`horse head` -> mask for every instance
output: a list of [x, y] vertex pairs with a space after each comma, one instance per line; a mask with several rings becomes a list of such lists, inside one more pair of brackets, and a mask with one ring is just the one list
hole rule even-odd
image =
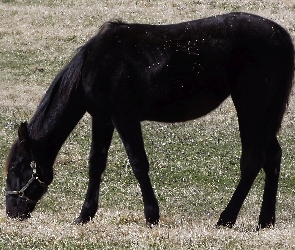
[[31, 213], [34, 209], [37, 202], [47, 190], [47, 184], [42, 181], [42, 177], [39, 178], [41, 172], [33, 157], [29, 135], [27, 125], [27, 123], [21, 123], [18, 132], [18, 139], [13, 144], [6, 162], [6, 175], [7, 173], [6, 182], [6, 212], [9, 217], [22, 219], [29, 218]]

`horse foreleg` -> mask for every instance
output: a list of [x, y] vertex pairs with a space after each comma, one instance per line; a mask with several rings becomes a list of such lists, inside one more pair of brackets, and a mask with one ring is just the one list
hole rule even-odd
[[278, 185], [279, 176], [280, 170], [280, 166], [282, 154], [281, 148], [276, 138], [275, 138], [274, 142], [270, 144], [266, 152], [266, 161], [263, 168], [266, 176], [264, 192], [262, 205], [260, 214], [259, 219], [259, 224], [258, 228], [264, 228], [272, 226], [275, 224], [275, 212], [276, 200]]
[[92, 121], [92, 139], [90, 155], [89, 162], [89, 178], [87, 194], [79, 216], [74, 223], [85, 223], [89, 221], [94, 217], [96, 212], [98, 208], [99, 190], [101, 179], [102, 174], [106, 167], [107, 157], [109, 148], [111, 143], [114, 127], [111, 122], [107, 124], [93, 118]]
[[148, 174], [149, 170], [149, 163], [145, 152], [143, 139], [142, 135], [140, 122], [135, 120], [130, 117], [130, 120], [125, 117], [122, 119], [115, 118], [114, 121], [115, 126], [122, 140], [128, 156], [130, 164], [137, 180], [138, 180], [141, 190], [143, 199], [144, 207], [144, 212], [146, 220], [147, 225], [151, 226], [158, 223], [159, 219], [159, 209], [157, 200], [154, 193], [150, 179]]
[[231, 227], [235, 224], [238, 214], [245, 199], [264, 162], [265, 160], [265, 156], [262, 150], [258, 148], [243, 148], [242, 153], [240, 165], [241, 169], [241, 178], [239, 183], [232, 197], [225, 210], [221, 214], [218, 222], [217, 223], [218, 226], [224, 226]]

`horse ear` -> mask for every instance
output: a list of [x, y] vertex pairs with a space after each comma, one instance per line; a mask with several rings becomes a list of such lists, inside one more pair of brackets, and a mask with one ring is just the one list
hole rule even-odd
[[27, 142], [29, 139], [29, 135], [27, 126], [27, 122], [22, 122], [18, 130], [19, 141], [22, 142]]

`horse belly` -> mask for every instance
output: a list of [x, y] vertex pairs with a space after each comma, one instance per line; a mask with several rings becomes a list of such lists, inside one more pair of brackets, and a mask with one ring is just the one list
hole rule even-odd
[[216, 96], [216, 94], [207, 90], [204, 90], [192, 96], [180, 98], [173, 97], [172, 99], [157, 100], [148, 107], [143, 114], [142, 120], [146, 120], [162, 122], [182, 122], [195, 119], [205, 115], [209, 113], [219, 106], [230, 94], [225, 91], [220, 95]]

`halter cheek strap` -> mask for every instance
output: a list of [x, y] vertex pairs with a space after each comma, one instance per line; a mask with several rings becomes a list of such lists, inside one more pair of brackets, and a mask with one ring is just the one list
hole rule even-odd
[[30, 199], [26, 196], [24, 194], [25, 190], [29, 187], [34, 180], [37, 180], [42, 187], [46, 188], [47, 186], [44, 182], [40, 180], [38, 175], [37, 172], [37, 166], [35, 161], [32, 161], [30, 165], [33, 171], [32, 176], [29, 180], [24, 186], [23, 188], [22, 188], [18, 191], [6, 191], [6, 194], [11, 195], [17, 195], [21, 198], [25, 200], [26, 202], [31, 203], [37, 203], [37, 201]]

